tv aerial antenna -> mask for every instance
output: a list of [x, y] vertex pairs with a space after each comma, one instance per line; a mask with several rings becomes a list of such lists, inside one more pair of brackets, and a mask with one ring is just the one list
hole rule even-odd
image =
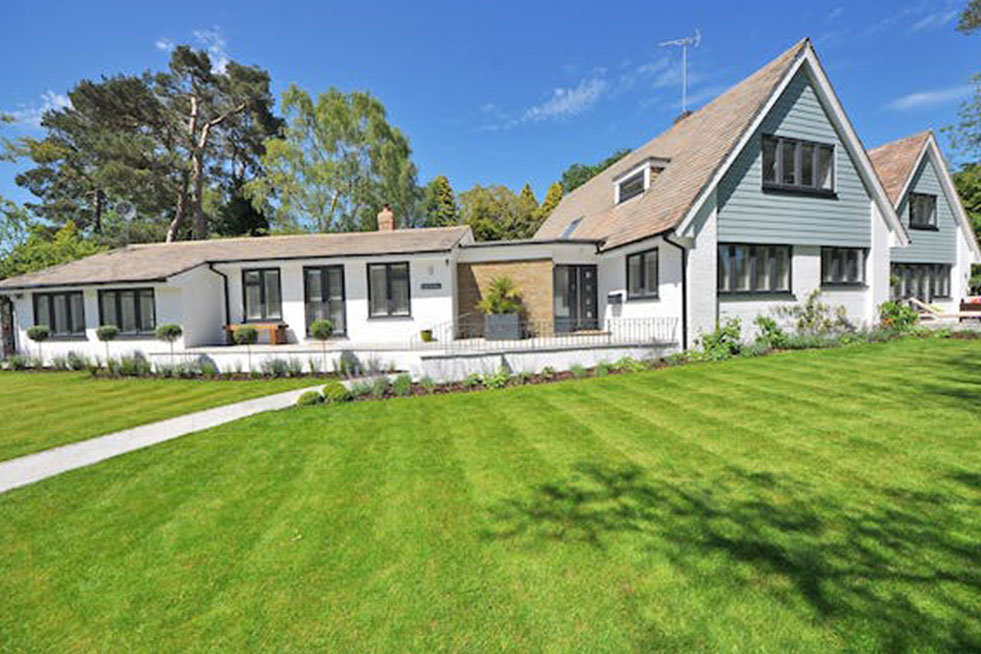
[[667, 47], [672, 46], [681, 48], [682, 52], [682, 116], [687, 112], [687, 97], [688, 47], [698, 48], [701, 40], [701, 35], [699, 30], [695, 27], [694, 35], [677, 39], [660, 42], [658, 47]]

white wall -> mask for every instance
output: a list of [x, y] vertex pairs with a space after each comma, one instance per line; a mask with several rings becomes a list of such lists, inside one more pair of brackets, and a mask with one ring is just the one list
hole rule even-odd
[[[674, 341], [681, 342], [682, 285], [682, 255], [678, 248], [657, 237], [623, 247], [600, 255], [598, 266], [598, 292], [599, 314], [604, 320], [612, 318], [676, 318]], [[626, 257], [631, 254], [657, 248], [658, 254], [658, 298], [626, 299]], [[610, 304], [607, 297], [612, 293], [620, 294], [621, 304]]]
[[718, 313], [717, 280], [718, 256], [718, 242], [717, 238], [718, 214], [716, 207], [716, 195], [714, 191], [701, 208], [692, 225], [692, 232], [694, 236], [688, 258], [688, 307], [689, 311], [687, 348], [691, 347], [703, 334], [712, 332], [717, 327]]
[[[306, 336], [303, 275], [303, 267], [337, 265], [344, 265], [347, 334], [346, 338], [353, 343], [406, 343], [421, 331], [453, 320], [455, 258], [449, 254], [441, 256], [425, 255], [397, 255], [389, 257], [313, 259], [273, 261], [216, 265], [215, 268], [226, 274], [229, 280], [229, 300], [231, 323], [243, 322], [242, 270], [253, 268], [279, 268], [281, 277], [283, 320], [288, 326], [288, 343], [312, 343]], [[367, 263], [410, 261], [410, 317], [368, 318]], [[422, 289], [423, 284], [440, 284], [440, 289]]]
[[181, 318], [178, 322], [183, 328], [183, 337], [174, 347], [194, 347], [206, 345], [219, 345], [225, 343], [224, 324], [224, 286], [222, 277], [206, 266], [200, 266], [172, 278], [171, 283], [180, 290], [180, 310]]

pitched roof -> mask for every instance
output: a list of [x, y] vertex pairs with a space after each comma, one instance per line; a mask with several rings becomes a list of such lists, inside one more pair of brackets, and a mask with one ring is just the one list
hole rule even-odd
[[869, 151], [869, 156], [876, 171], [893, 205], [897, 206], [901, 198], [901, 194], [912, 174], [927, 141], [932, 136], [929, 130], [902, 138]]
[[[577, 238], [603, 238], [607, 249], [666, 231], [678, 225], [692, 206], [699, 194], [738, 143], [775, 90], [808, 46], [808, 40], [804, 39], [741, 82], [599, 174], [564, 198], [537, 232], [535, 238], [557, 238], [575, 218], [584, 218], [571, 235]], [[617, 205], [613, 205], [613, 179], [652, 158], [670, 159], [665, 168], [652, 182], [647, 192], [637, 198]]]
[[133, 245], [88, 257], [83, 259], [0, 281], [0, 290], [20, 288], [159, 281], [203, 264], [224, 262], [350, 256], [392, 255], [449, 251], [469, 235], [470, 231], [466, 225], [440, 228], [408, 229], [385, 232], [365, 232], [276, 236]]

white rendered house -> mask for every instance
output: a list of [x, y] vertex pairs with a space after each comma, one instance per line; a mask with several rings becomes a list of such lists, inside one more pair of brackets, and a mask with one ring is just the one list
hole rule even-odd
[[[505, 361], [514, 369], [555, 368], [687, 348], [727, 318], [738, 317], [748, 338], [755, 318], [820, 291], [823, 302], [844, 306], [852, 323], [868, 326], [877, 320], [877, 308], [893, 294], [908, 295], [929, 287], [933, 297], [956, 303], [965, 294], [970, 265], [981, 257], [933, 137], [920, 135], [911, 147], [875, 150], [876, 168], [859, 140], [810, 43], [805, 39], [698, 111], [678, 119], [674, 125], [563, 198], [532, 240], [476, 244], [468, 227], [396, 230], [391, 212], [381, 212], [378, 232], [246, 238], [131, 246], [1, 282], [0, 293], [13, 300], [15, 349], [31, 350], [25, 331], [33, 324], [48, 324], [54, 337], [43, 347], [47, 358], [78, 350], [94, 357], [104, 352], [94, 333], [99, 325], [116, 324], [123, 336], [111, 345], [114, 353], [141, 352], [153, 358], [170, 349], [152, 337], [157, 324], [179, 323], [185, 331], [177, 351], [223, 363], [242, 360], [241, 348], [228, 347], [226, 327], [250, 323], [278, 326], [286, 343], [260, 347], [264, 356], [307, 356], [321, 346], [306, 334], [312, 320], [329, 317], [336, 328], [331, 351], [384, 358], [419, 375], [452, 376]], [[487, 343], [474, 325], [476, 305], [493, 278], [512, 277], [524, 295], [526, 336], [520, 343]], [[932, 194], [937, 231], [920, 230], [929, 201], [916, 198]], [[895, 289], [896, 273], [909, 269], [907, 286]]]

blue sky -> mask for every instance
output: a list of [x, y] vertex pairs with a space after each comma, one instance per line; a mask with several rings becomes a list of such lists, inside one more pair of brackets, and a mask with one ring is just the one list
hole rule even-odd
[[[919, 130], [950, 124], [969, 89], [970, 74], [981, 71], [981, 36], [966, 37], [954, 31], [957, 15], [966, 0], [827, 2], [679, 2], [623, 1], [606, 6], [595, 2], [432, 2], [184, 3], [177, 0], [165, 3], [7, 2], [0, 28], [0, 111], [14, 114], [20, 123], [6, 130], [8, 136], [35, 133], [40, 110], [66, 101], [65, 92], [79, 79], [165, 67], [171, 43], [186, 43], [210, 49], [216, 55], [270, 70], [277, 96], [292, 81], [314, 92], [330, 87], [369, 90], [384, 102], [392, 122], [409, 136], [422, 181], [444, 173], [459, 192], [476, 183], [503, 183], [517, 189], [528, 180], [539, 195], [572, 161], [593, 162], [622, 147], [636, 147], [670, 125], [680, 109], [680, 52], [656, 44], [701, 29], [703, 44], [690, 54], [690, 96], [695, 108], [746, 76], [803, 37], [810, 36], [847, 111], [868, 148]], [[28, 196], [14, 185], [15, 166], [0, 163], [0, 194], [22, 201]]]

